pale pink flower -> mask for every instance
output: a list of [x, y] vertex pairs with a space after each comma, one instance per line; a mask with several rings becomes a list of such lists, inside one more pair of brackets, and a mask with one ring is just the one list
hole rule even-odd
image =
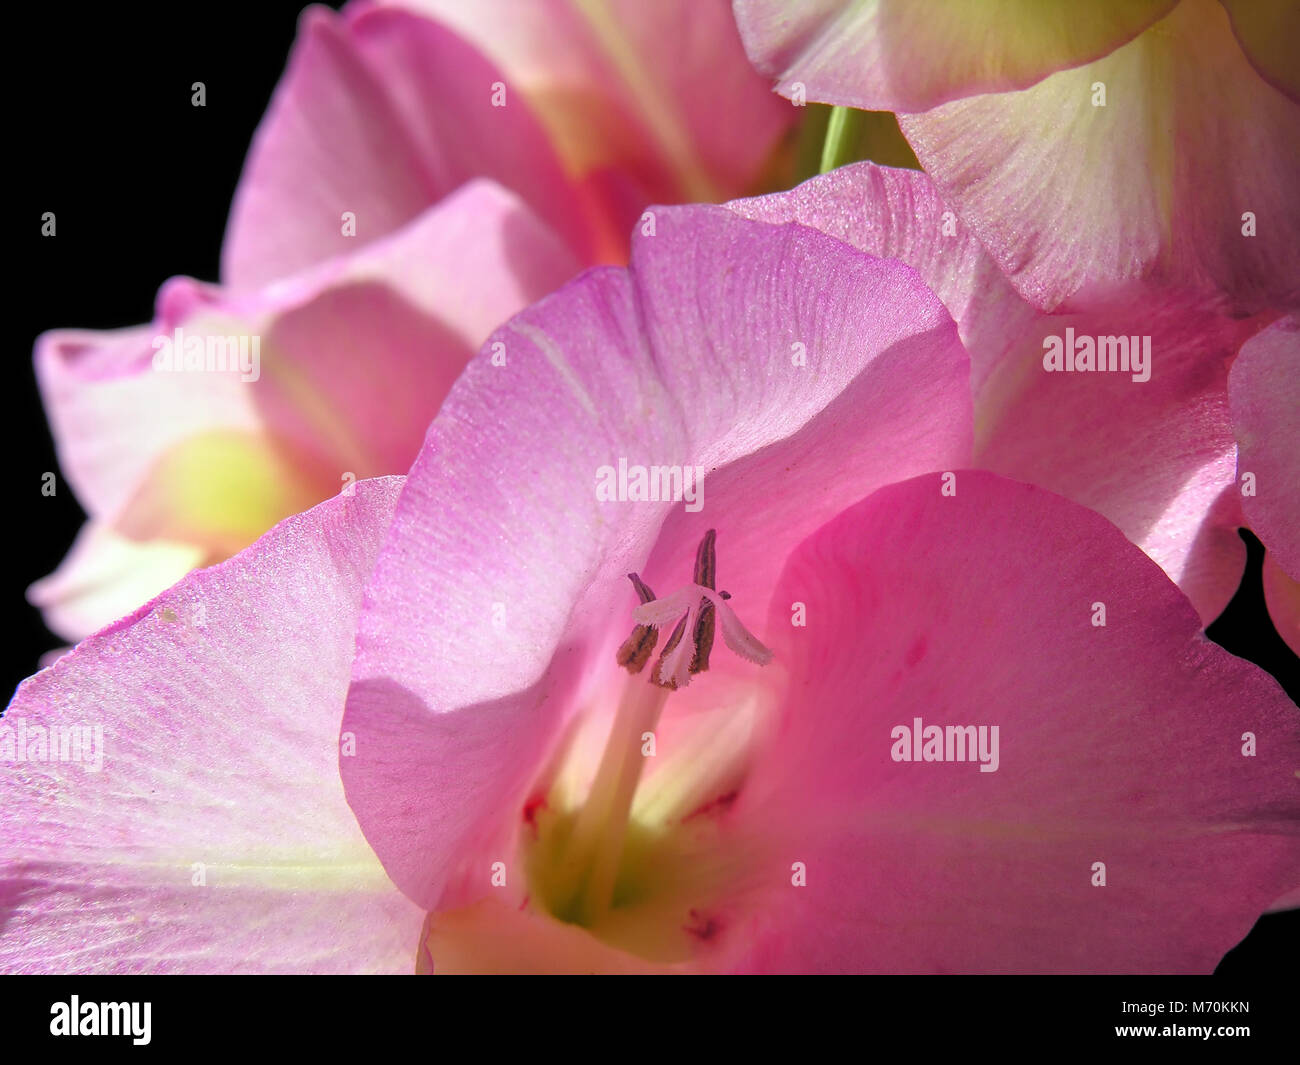
[[[916, 268], [953, 314], [971, 357], [975, 424], [974, 460], [980, 466], [1054, 490], [1098, 511], [1114, 522], [1179, 584], [1207, 625], [1222, 612], [1240, 583], [1246, 552], [1235, 530], [1250, 523], [1242, 513], [1243, 491], [1228, 380], [1234, 357], [1256, 366], [1254, 389], [1270, 404], [1270, 427], [1253, 435], [1257, 447], [1274, 458], [1258, 505], [1295, 508], [1298, 470], [1292, 453], [1297, 405], [1287, 397], [1297, 352], [1294, 331], [1278, 325], [1261, 333], [1274, 316], [1231, 317], [1184, 289], [1153, 281], [1092, 289], [1076, 295], [1069, 310], [1045, 313], [1018, 295], [982, 245], [955, 215], [926, 174], [859, 163], [819, 176], [786, 193], [734, 202], [731, 209], [768, 222], [799, 221], [877, 255], [896, 257]], [[1144, 372], [1046, 372], [1043, 362], [1049, 337], [1067, 338], [1067, 330], [1078, 336], [1123, 339], [1125, 349], [1151, 344]], [[1279, 519], [1270, 538], [1282, 539]]]
[[[61, 568], [30, 591], [53, 631], [75, 640], [129, 612], [194, 568], [229, 556], [277, 522], [362, 478], [405, 472], [448, 386], [491, 328], [593, 262], [626, 260], [627, 233], [647, 202], [730, 197], [753, 189], [797, 112], [772, 94], [746, 61], [725, 2], [551, 6], [545, 32], [506, 8], [477, 6], [461, 37], [452, 26], [410, 11], [354, 3], [341, 14], [308, 8], [285, 73], [251, 147], [233, 205], [223, 248], [221, 289], [178, 278], [163, 286], [154, 323], [130, 331], [52, 331], [37, 341], [37, 371], [63, 471], [91, 518]], [[154, 343], [178, 329], [201, 347], [258, 337], [265, 376], [153, 372]], [[673, 50], [672, 62], [658, 62], [652, 45]]]
[[1231, 0], [1037, 0], [1027, 3], [812, 0], [735, 0], [735, 12], [749, 55], [787, 97], [800, 85], [808, 100], [898, 113], [901, 129], [940, 191], [1025, 298], [1046, 309], [1055, 309], [1089, 286], [1142, 279], [1193, 287], [1243, 313], [1300, 306], [1300, 202], [1295, 194], [1295, 174], [1300, 171], [1300, 89], [1294, 57], [1300, 50], [1300, 10], [1294, 4]]
[[[104, 768], [26, 759], [5, 774], [0, 816], [7, 848], [0, 961], [13, 970], [858, 971], [1206, 971], [1300, 878], [1293, 707], [1270, 677], [1205, 640], [1195, 611], [1158, 568], [1103, 517], [1042, 489], [972, 469], [968, 362], [952, 318], [915, 271], [800, 226], [754, 223], [723, 207], [659, 208], [657, 235], [635, 241], [630, 268], [594, 270], [506, 323], [451, 390], [405, 482], [373, 482], [287, 521], [231, 561], [198, 573], [21, 686], [4, 723], [104, 724]], [[702, 503], [602, 499], [599, 466], [621, 461], [704, 468]], [[899, 745], [930, 726], [970, 727], [987, 741], [971, 759], [942, 733], [937, 758], [901, 761]], [[681, 642], [641, 651], [642, 626], [683, 618]], [[722, 637], [705, 670], [680, 669], [704, 645], [703, 603]], [[505, 344], [507, 365], [492, 365], [491, 344]]]
[[177, 277], [162, 287], [152, 324], [115, 332], [54, 331], [37, 342], [36, 367], [62, 470], [91, 519], [59, 570], [29, 592], [53, 630], [73, 641], [135, 609], [193, 568], [220, 560], [249, 544], [274, 523], [366, 478], [405, 471], [448, 389], [489, 331], [507, 316], [564, 281], [579, 265], [557, 238], [513, 196], [489, 181], [467, 183], [407, 226], [388, 236], [258, 288], [230, 290]]

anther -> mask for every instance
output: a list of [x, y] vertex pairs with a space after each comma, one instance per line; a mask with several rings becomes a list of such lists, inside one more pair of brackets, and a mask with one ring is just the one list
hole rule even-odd
[[[715, 614], [712, 604], [706, 601], [701, 609], [695, 632], [695, 649], [688, 672], [693, 675], [707, 670], [715, 634]], [[698, 545], [693, 581], [698, 585], [712, 589], [716, 587], [716, 531], [710, 528]]]
[[[625, 668], [632, 674], [638, 674], [645, 665], [657, 642], [658, 634], [656, 629], [647, 625], [636, 625], [631, 634], [620, 647], [616, 655], [617, 663]], [[655, 600], [654, 594], [635, 572], [627, 575], [632, 582], [642, 604]]]

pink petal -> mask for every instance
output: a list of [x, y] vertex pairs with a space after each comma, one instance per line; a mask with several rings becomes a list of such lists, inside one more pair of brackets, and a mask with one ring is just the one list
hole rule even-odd
[[[1260, 326], [1258, 320], [1241, 322], [1213, 312], [1193, 297], [1153, 284], [1120, 293], [1096, 291], [1077, 301], [1079, 314], [1044, 315], [1015, 294], [984, 249], [936, 192], [927, 175], [862, 163], [837, 169], [785, 193], [732, 202], [728, 207], [746, 216], [775, 222], [792, 220], [818, 228], [875, 255], [895, 256], [915, 268], [949, 308], [971, 355], [977, 431], [975, 451], [982, 464], [1015, 478], [1038, 483], [1104, 513], [1157, 561], [1193, 601], [1207, 624], [1223, 610], [1240, 581], [1246, 554], [1235, 528], [1242, 523], [1233, 480], [1234, 443], [1227, 409], [1225, 366], [1244, 339]], [[1068, 327], [1081, 336], [1152, 335], [1152, 379], [1135, 383], [1130, 374], [1044, 373], [1042, 362], [1046, 335], [1064, 336]]]
[[557, 238], [510, 193], [486, 180], [467, 183], [397, 233], [363, 248], [359, 253], [270, 288], [275, 301], [265, 310], [250, 299], [249, 313], [263, 322], [271, 358], [255, 392], [263, 419], [281, 437], [325, 463], [332, 491], [345, 470], [360, 478], [404, 472], [415, 457], [427, 427], [454, 381], [492, 327], [575, 274], [579, 265]]
[[[1244, 345], [1232, 366], [1229, 380], [1232, 420], [1239, 448], [1237, 472], [1242, 489], [1242, 507], [1251, 526], [1273, 558], [1292, 579], [1300, 579], [1300, 379], [1300, 318], [1282, 319]], [[1242, 482], [1247, 474], [1253, 474], [1253, 492]]]
[[162, 454], [186, 438], [209, 431], [254, 432], [258, 423], [250, 390], [234, 375], [204, 375], [203, 388], [196, 387], [194, 375], [154, 373], [152, 367], [154, 337], [170, 334], [177, 323], [161, 318], [151, 326], [105, 332], [62, 330], [43, 334], [37, 341], [35, 355], [36, 376], [56, 444], [61, 470], [89, 515], [110, 515], [122, 507]]
[[[485, 890], [492, 857], [507, 851], [525, 793], [581, 697], [594, 714], [612, 707], [606, 691], [582, 690], [591, 662], [608, 663], [630, 629], [635, 602], [624, 574], [637, 569], [652, 588], [675, 589], [692, 570], [696, 545], [707, 527], [718, 530], [720, 580], [745, 616], [761, 616], [785, 553], [837, 510], [895, 476], [960, 463], [970, 447], [967, 363], [950, 319], [913, 271], [895, 262], [873, 259], [810, 229], [748, 222], [721, 208], [654, 208], [657, 234], [636, 239], [630, 269], [591, 272], [503, 326], [449, 395], [410, 477], [368, 596], [345, 727], [358, 735], [358, 758], [343, 765], [346, 788], [361, 824], [396, 882], [429, 909], [470, 903]], [[628, 464], [698, 466], [707, 471], [701, 512], [674, 503], [600, 502], [595, 493], [598, 466]], [[485, 357], [494, 342], [504, 345], [504, 367]]]
[[[771, 842], [767, 862], [756, 875], [738, 969], [916, 972], [1207, 972], [1300, 877], [1295, 709], [1271, 677], [1204, 639], [1196, 613], [1158, 569], [1103, 518], [1047, 492], [981, 472], [957, 472], [955, 496], [943, 497], [937, 476], [884, 488], [819, 531], [792, 557], [775, 596], [771, 627], [790, 672], [786, 698], [763, 757], [731, 809], [739, 833], [747, 827]], [[998, 726], [998, 767], [989, 773], [973, 761], [895, 762], [893, 728], [923, 725]], [[807, 603], [807, 628], [791, 628], [782, 605], [796, 599]], [[790, 883], [795, 861], [806, 867], [806, 887]], [[1106, 887], [1092, 886], [1096, 862], [1105, 862]], [[1256, 755], [1242, 755], [1247, 731], [1256, 738]], [[1105, 626], [1096, 626], [1097, 603], [1106, 604]]]
[[[464, 183], [477, 178], [494, 179], [511, 188], [567, 241], [571, 251], [588, 260], [596, 252], [597, 224], [577, 195], [527, 102], [507, 99], [505, 107], [492, 106], [493, 87], [506, 79], [470, 45], [444, 27], [409, 13], [361, 7], [341, 16], [315, 8], [305, 12], [290, 64], [255, 138], [235, 198], [223, 252], [223, 280], [237, 288], [258, 287], [396, 231]], [[344, 212], [351, 212], [355, 236], [346, 236]]]
[[797, 120], [800, 112], [770, 95], [766, 82], [747, 62], [727, 0], [615, 0], [597, 5], [574, 0], [539, 0], [523, 5], [507, 0], [479, 0], [471, 5], [452, 0], [401, 0], [399, 5], [420, 10], [453, 27], [495, 61], [543, 119], [572, 173], [586, 176], [589, 189], [614, 210], [617, 225], [626, 233], [646, 203], [715, 200], [742, 193], [754, 184], [782, 134]]
[[1110, 53], [1173, 9], [1177, 0], [1107, 0], [1081, 5], [1066, 0], [1001, 3], [910, 3], [905, 0], [876, 0], [870, 4], [846, 0], [735, 0], [736, 16], [748, 55], [759, 69], [778, 80], [777, 91], [788, 97], [802, 83], [807, 99], [868, 110], [921, 111], [964, 96], [1026, 88], [1058, 70], [1081, 65]]
[[[1233, 352], [1257, 325], [1216, 315], [1182, 293], [1149, 285], [1093, 301], [1083, 313], [1047, 315], [1015, 337], [988, 381], [976, 413], [984, 430], [977, 434], [976, 457], [982, 467], [1050, 489], [1105, 515], [1162, 567], [1193, 601], [1206, 625], [1220, 613], [1237, 589], [1246, 556], [1235, 530], [1241, 519], [1234, 486], [1235, 465], [1226, 371]], [[1077, 337], [1150, 336], [1150, 379], [1138, 382], [1124, 372], [1045, 372], [1043, 362], [1047, 337], [1069, 338], [1068, 329]]]
[[[1300, 304], [1300, 219], [1289, 178], [1300, 166], [1300, 109], [1260, 78], [1237, 47], [1222, 7], [1207, 0], [1184, 0], [1173, 13], [1129, 44], [1093, 64], [1056, 74], [1023, 92], [972, 97], [900, 119], [903, 131], [943, 196], [972, 228], [1026, 299], [1051, 310], [1085, 286], [1142, 278], [1169, 280], [1225, 296], [1241, 312]], [[1092, 105], [1098, 82], [1105, 85], [1107, 106]], [[1246, 235], [1248, 211], [1253, 218], [1255, 236]]]
[[[318, 261], [352, 251], [357, 241], [377, 238], [392, 232], [451, 190], [411, 136], [398, 108], [379, 76], [358, 54], [338, 16], [314, 6], [303, 13], [295, 46], [286, 72], [257, 131], [235, 196], [222, 253], [222, 280], [238, 288], [252, 288], [291, 275]], [[355, 215], [356, 238], [344, 236], [344, 211]]]
[[87, 726], [102, 729], [101, 762], [9, 760], [0, 782], [0, 822], [5, 862], [0, 884], [0, 968], [12, 972], [411, 972], [423, 914], [389, 883], [354, 822], [338, 780], [339, 728], [362, 589], [399, 491], [400, 479], [358, 483], [353, 497], [341, 496], [284, 522], [238, 558], [191, 576], [125, 621], [94, 636], [20, 687], [2, 722], [7, 729]]
[[1009, 345], [1008, 339], [1037, 320], [1039, 312], [1019, 297], [979, 241], [938, 194], [932, 180], [921, 172], [864, 162], [841, 167], [807, 181], [790, 191], [732, 201], [726, 206], [745, 217], [776, 223], [795, 221], [817, 229], [878, 257], [898, 258], [915, 269], [948, 308], [972, 357], [972, 385], [976, 398]]
[[[509, 71], [499, 70], [476, 49], [482, 46], [465, 40], [444, 25], [401, 11], [359, 8], [347, 21], [358, 55], [376, 72], [403, 119], [407, 134], [433, 169], [442, 188], [449, 189], [476, 178], [489, 178], [511, 189], [586, 262], [599, 255], [599, 219], [590, 216], [592, 206], [582, 201], [538, 118], [525, 100], [510, 98]], [[493, 88], [499, 83], [506, 86], [506, 106], [492, 105]]]

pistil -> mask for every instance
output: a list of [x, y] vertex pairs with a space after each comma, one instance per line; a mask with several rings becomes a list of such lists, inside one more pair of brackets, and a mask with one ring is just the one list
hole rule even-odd
[[645, 762], [642, 752], [644, 734], [654, 732], [671, 689], [628, 678], [595, 780], [575, 824], [568, 848], [569, 861], [579, 877], [584, 869], [586, 876], [576, 910], [577, 922], [591, 927], [610, 909], [631, 807]]

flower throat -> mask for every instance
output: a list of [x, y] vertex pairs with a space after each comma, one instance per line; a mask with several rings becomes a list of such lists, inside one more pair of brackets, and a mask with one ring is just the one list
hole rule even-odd
[[[645, 882], [647, 871], [665, 858], [671, 862], [671, 842], [660, 841], [629, 818], [645, 760], [644, 744], [654, 732], [670, 693], [689, 684], [692, 675], [707, 671], [717, 628], [731, 651], [762, 666], [773, 654], [745, 628], [727, 602], [729, 593], [716, 591], [716, 531], [709, 529], [698, 546], [692, 583], [661, 599], [635, 573], [627, 574], [640, 601], [633, 614], [635, 627], [616, 652], [616, 662], [629, 673], [593, 782], [581, 806], [560, 818], [539, 841], [530, 879], [546, 909], [559, 919], [596, 930], [621, 906], [636, 902], [653, 888]], [[641, 677], [658, 643], [660, 630], [671, 625], [671, 631], [648, 675]]]

